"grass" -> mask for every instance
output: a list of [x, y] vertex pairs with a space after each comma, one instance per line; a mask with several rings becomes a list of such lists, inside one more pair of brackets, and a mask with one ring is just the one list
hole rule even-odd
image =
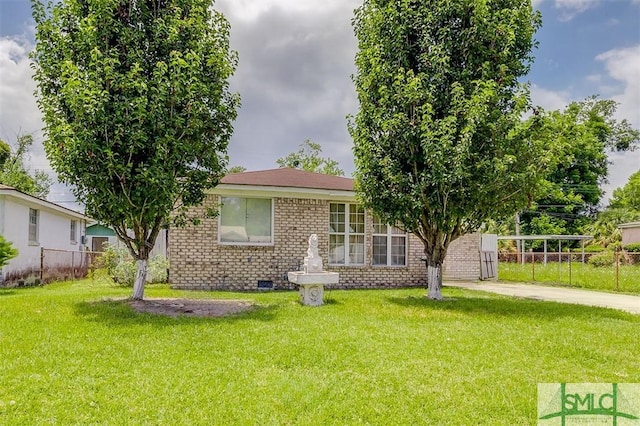
[[533, 282], [549, 284], [556, 284], [573, 287], [613, 292], [621, 292], [633, 294], [640, 294], [640, 264], [619, 266], [617, 281], [616, 276], [615, 266], [603, 267], [598, 267], [573, 261], [569, 270], [569, 264], [565, 262], [560, 265], [556, 262], [545, 265], [541, 263], [535, 263], [535, 270], [530, 263], [524, 265], [515, 263], [499, 262], [498, 278], [504, 281]]
[[435, 302], [424, 299], [425, 289], [334, 291], [326, 294], [330, 302], [318, 308], [300, 306], [295, 292], [238, 293], [193, 293], [174, 291], [164, 286], [149, 286], [146, 297], [234, 298], [255, 301], [260, 308], [229, 318], [172, 318], [135, 313], [123, 302], [103, 300], [112, 297], [128, 296], [129, 290], [112, 287], [104, 282], [88, 280], [60, 283], [34, 289], [0, 290], [0, 424], [186, 424], [295, 425], [395, 424], [456, 425], [535, 424], [537, 382], [637, 382], [640, 375], [639, 342], [640, 317], [612, 310], [504, 297], [457, 289], [444, 288], [445, 301]]

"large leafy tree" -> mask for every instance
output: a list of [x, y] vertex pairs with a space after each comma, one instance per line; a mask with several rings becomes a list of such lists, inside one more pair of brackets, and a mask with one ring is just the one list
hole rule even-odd
[[53, 182], [52, 178], [45, 172], [41, 170], [37, 170], [32, 173], [26, 165], [33, 142], [33, 137], [29, 134], [18, 135], [15, 147], [12, 149], [10, 145], [0, 139], [0, 183], [10, 186], [28, 194], [41, 198], [46, 198]]
[[137, 261], [138, 269], [132, 299], [142, 299], [148, 258], [159, 231], [164, 226], [175, 208], [198, 204], [203, 200], [205, 190], [217, 184], [226, 166], [226, 151], [240, 98], [228, 90], [228, 80], [235, 68], [238, 57], [229, 48], [229, 25], [223, 15], [213, 10], [211, 0], [64, 0], [46, 5], [37, 0], [33, 0], [33, 14], [37, 25], [36, 46], [32, 56], [39, 93], [39, 106], [44, 116], [47, 138], [44, 149], [62, 181], [74, 186], [74, 193], [85, 206], [87, 214], [112, 227]]
[[300, 145], [300, 149], [296, 152], [289, 153], [286, 157], [280, 158], [276, 160], [279, 167], [287, 167], [300, 169], [311, 172], [340, 176], [344, 176], [344, 171], [339, 168], [339, 163], [329, 158], [325, 158], [321, 156], [322, 150], [320, 144], [312, 142], [309, 138]]
[[606, 180], [609, 165], [607, 154], [609, 150], [622, 151], [635, 149], [640, 137], [638, 132], [625, 120], [618, 121], [613, 117], [617, 106], [616, 101], [599, 99], [594, 96], [579, 102], [573, 102], [562, 111], [538, 112], [537, 116], [528, 120], [536, 120], [539, 125], [537, 135], [554, 154], [555, 159], [546, 176], [540, 192], [531, 207], [524, 211], [521, 217], [524, 233], [531, 234], [560, 233], [574, 234], [578, 232], [582, 226], [591, 222], [597, 213], [603, 192], [600, 186]]
[[477, 230], [483, 221], [513, 213], [527, 203], [538, 181], [538, 173], [547, 161], [537, 149], [530, 132], [535, 130], [536, 122], [524, 123], [520, 119], [529, 106], [528, 91], [518, 81], [528, 72], [534, 33], [540, 22], [539, 14], [533, 11], [528, 0], [439, 0], [415, 1], [366, 0], [356, 13], [353, 21], [360, 48], [356, 56], [357, 75], [353, 76], [361, 108], [350, 126], [355, 152], [357, 191], [364, 204], [387, 221], [416, 234], [422, 240], [428, 271], [429, 298], [441, 298], [441, 266], [450, 243], [464, 233]]
[[626, 184], [623, 187], [615, 189], [609, 207], [627, 209], [640, 213], [640, 170], [639, 170], [630, 176]]

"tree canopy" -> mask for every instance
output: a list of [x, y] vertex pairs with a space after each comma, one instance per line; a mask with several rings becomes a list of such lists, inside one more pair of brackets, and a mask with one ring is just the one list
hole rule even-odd
[[441, 266], [450, 243], [464, 233], [475, 230], [488, 218], [512, 214], [530, 200], [539, 180], [538, 176], [548, 160], [532, 138], [538, 122], [522, 122], [521, 117], [529, 106], [528, 89], [518, 82], [529, 70], [534, 33], [540, 24], [540, 14], [533, 11], [529, 1], [515, 0], [488, 1], [478, 0], [386, 1], [367, 0], [357, 9], [353, 22], [358, 42], [355, 83], [361, 109], [350, 124], [356, 164], [356, 187], [362, 202], [389, 223], [396, 223], [422, 240], [428, 268], [429, 297], [440, 298]]
[[562, 111], [544, 111], [538, 108], [536, 116], [528, 119], [538, 123], [538, 130], [535, 135], [553, 156], [549, 169], [533, 204], [522, 213], [521, 220], [524, 234], [575, 234], [580, 232], [580, 228], [591, 221], [598, 211], [603, 192], [600, 186], [606, 182], [609, 164], [607, 150], [625, 151], [634, 149], [638, 144], [640, 135], [626, 120], [618, 121], [613, 117], [617, 106], [616, 101], [599, 99], [593, 96], [579, 102], [573, 102]]
[[630, 176], [626, 184], [621, 188], [615, 189], [610, 203], [610, 207], [615, 208], [620, 208], [632, 210], [640, 213], [640, 170], [639, 170]]
[[109, 0], [66, 0], [45, 4], [38, 0], [32, 0], [34, 18], [37, 26], [36, 45], [32, 57], [38, 89], [38, 101], [46, 127], [45, 150], [61, 181], [73, 185], [73, 192], [86, 209], [86, 213], [101, 222], [112, 227], [138, 262], [138, 273], [132, 298], [140, 300], [143, 296], [146, 262], [160, 229], [166, 226], [174, 208], [199, 204], [203, 199], [205, 190], [216, 185], [225, 170], [227, 159], [226, 152], [239, 102], [239, 96], [229, 91], [228, 80], [236, 68], [237, 56], [229, 47], [229, 24], [222, 14], [212, 9], [211, 0], [173, 0], [151, 1]]
[[33, 136], [29, 134], [24, 134], [17, 137], [15, 148], [12, 149], [10, 145], [0, 139], [0, 183], [10, 186], [23, 192], [37, 197], [45, 199], [49, 193], [53, 180], [47, 173], [41, 170], [36, 170], [33, 175], [26, 164], [33, 142]]
[[309, 138], [300, 145], [300, 149], [296, 152], [289, 153], [286, 157], [280, 158], [276, 161], [280, 168], [287, 167], [300, 169], [311, 172], [340, 176], [344, 176], [344, 171], [339, 168], [339, 163], [329, 158], [325, 158], [321, 157], [322, 150], [320, 144], [312, 142]]

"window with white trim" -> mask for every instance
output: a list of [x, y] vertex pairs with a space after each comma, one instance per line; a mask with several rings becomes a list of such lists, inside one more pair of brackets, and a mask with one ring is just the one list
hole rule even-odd
[[29, 233], [28, 237], [30, 243], [38, 243], [39, 231], [39, 211], [34, 209], [29, 209], [29, 227], [28, 231]]
[[248, 244], [252, 245], [269, 244], [273, 244], [273, 204], [271, 199], [261, 198], [223, 197], [221, 199], [222, 204], [220, 213], [219, 240], [222, 243], [233, 244]]
[[363, 206], [356, 204], [330, 203], [329, 256], [329, 264], [338, 265], [364, 265], [365, 237], [365, 215]]
[[70, 242], [73, 244], [77, 243], [77, 221], [75, 220], [71, 220], [70, 223]]
[[372, 264], [378, 266], [406, 266], [407, 237], [406, 233], [395, 226], [388, 225], [382, 222], [379, 218], [374, 216], [373, 221], [373, 232], [372, 241], [373, 245]]

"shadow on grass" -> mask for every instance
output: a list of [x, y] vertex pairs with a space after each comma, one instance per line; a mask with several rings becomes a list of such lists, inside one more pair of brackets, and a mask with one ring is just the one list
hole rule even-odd
[[16, 293], [16, 291], [12, 289], [0, 289], [0, 296], [7, 296], [12, 295]]
[[640, 321], [640, 317], [629, 313], [613, 309], [539, 300], [511, 298], [507, 296], [492, 295], [488, 296], [472, 296], [456, 292], [451, 296], [439, 301], [429, 299], [425, 297], [395, 297], [387, 298], [390, 302], [403, 307], [422, 308], [435, 312], [457, 312], [463, 314], [481, 315], [501, 317], [524, 317], [542, 320], [555, 320], [562, 317], [585, 318], [609, 318], [625, 320], [636, 320]]
[[246, 311], [220, 316], [195, 316], [183, 315], [173, 316], [157, 313], [139, 312], [129, 305], [127, 300], [103, 300], [90, 302], [79, 302], [74, 305], [74, 309], [77, 315], [88, 321], [102, 322], [110, 326], [153, 325], [160, 327], [172, 327], [178, 325], [183, 325], [206, 322], [217, 323], [226, 323], [245, 320], [272, 321], [275, 317], [279, 305], [255, 305]]

